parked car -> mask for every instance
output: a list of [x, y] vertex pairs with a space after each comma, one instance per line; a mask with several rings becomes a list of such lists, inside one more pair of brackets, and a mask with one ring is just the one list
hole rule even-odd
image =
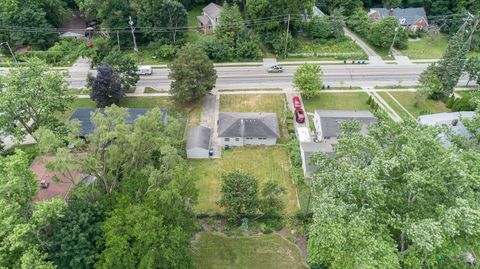
[[294, 96], [293, 99], [293, 104], [295, 109], [300, 108], [302, 108], [302, 105], [299, 97], [298, 96]]
[[304, 123], [305, 121], [305, 115], [303, 109], [299, 108], [297, 108], [294, 113], [295, 117], [297, 123]]
[[151, 75], [152, 73], [152, 67], [150, 66], [139, 66], [137, 72], [137, 74], [142, 75]]
[[279, 73], [283, 72], [283, 67], [278, 65], [272, 65], [274, 66], [270, 66], [267, 70], [268, 73]]

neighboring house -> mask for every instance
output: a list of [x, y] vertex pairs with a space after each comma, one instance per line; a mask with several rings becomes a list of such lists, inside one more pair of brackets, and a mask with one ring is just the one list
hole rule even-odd
[[218, 132], [219, 146], [233, 146], [256, 145], [275, 145], [280, 135], [278, 120], [276, 113], [219, 113]]
[[220, 6], [214, 3], [209, 3], [206, 7], [202, 9], [202, 15], [195, 17], [197, 18], [198, 26], [204, 33], [205, 34], [212, 34], [218, 22], [219, 17], [221, 12], [223, 8]]
[[370, 9], [368, 14], [371, 21], [375, 21], [383, 19], [387, 17], [392, 16], [396, 17], [399, 21], [401, 26], [406, 30], [414, 31], [423, 30], [427, 30], [429, 25], [427, 19], [426, 13], [423, 7], [418, 8], [408, 8], [404, 9], [398, 8], [392, 9], [380, 8]]
[[[449, 127], [452, 135], [457, 135], [470, 139], [472, 135], [463, 123], [462, 120], [466, 119], [471, 120], [474, 116], [474, 112], [470, 111], [464, 111], [460, 112], [439, 113], [427, 115], [419, 116], [419, 125], [435, 126], [444, 127]], [[451, 146], [451, 143], [446, 134], [442, 133], [438, 137], [441, 142], [447, 147]]]
[[203, 126], [198, 126], [190, 129], [186, 147], [187, 153], [187, 158], [192, 159], [198, 159], [209, 158], [211, 131], [211, 129]]
[[300, 143], [300, 151], [302, 159], [302, 166], [305, 176], [309, 177], [316, 168], [315, 166], [310, 164], [311, 157], [314, 153], [323, 152], [330, 156], [334, 156], [333, 148], [337, 142], [340, 131], [340, 124], [345, 121], [357, 120], [360, 124], [362, 134], [366, 134], [369, 125], [377, 122], [377, 118], [369, 111], [339, 110], [316, 110], [314, 114], [314, 123], [316, 131], [317, 143], [311, 142], [306, 142]]
[[[91, 120], [92, 113], [104, 113], [104, 109], [86, 108], [81, 108], [76, 110], [70, 118], [70, 120], [77, 120], [81, 123], [80, 137], [84, 137], [94, 132], [95, 128], [94, 124]], [[139, 117], [144, 115], [148, 113], [149, 109], [128, 109], [129, 116], [126, 122], [128, 124], [133, 124], [135, 120]], [[161, 110], [163, 114], [162, 120], [164, 124], [168, 122], [168, 110]]]
[[308, 16], [308, 12], [305, 8], [303, 16], [304, 17], [304, 21], [310, 21], [310, 19], [316, 16], [321, 17], [326, 16], [317, 6], [313, 6], [312, 11], [312, 13], [311, 18], [309, 14]]

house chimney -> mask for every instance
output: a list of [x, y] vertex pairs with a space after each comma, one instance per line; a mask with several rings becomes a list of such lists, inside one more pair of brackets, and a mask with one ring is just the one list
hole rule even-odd
[[394, 12], [393, 14], [393, 9], [391, 8], [389, 9], [388, 10], [388, 14], [389, 16], [393, 16]]
[[458, 122], [458, 119], [454, 119], [453, 121], [452, 119], [451, 125], [453, 126], [457, 126]]

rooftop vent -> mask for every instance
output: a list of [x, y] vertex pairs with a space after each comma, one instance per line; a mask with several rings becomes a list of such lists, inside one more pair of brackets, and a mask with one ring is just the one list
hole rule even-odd
[[458, 119], [454, 119], [453, 121], [452, 119], [451, 125], [453, 126], [457, 126], [458, 122]]

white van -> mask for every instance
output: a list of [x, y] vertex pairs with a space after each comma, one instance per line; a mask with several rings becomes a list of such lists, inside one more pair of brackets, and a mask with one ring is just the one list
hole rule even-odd
[[151, 75], [152, 73], [152, 67], [150, 66], [139, 66], [137, 72], [137, 74], [142, 75]]

